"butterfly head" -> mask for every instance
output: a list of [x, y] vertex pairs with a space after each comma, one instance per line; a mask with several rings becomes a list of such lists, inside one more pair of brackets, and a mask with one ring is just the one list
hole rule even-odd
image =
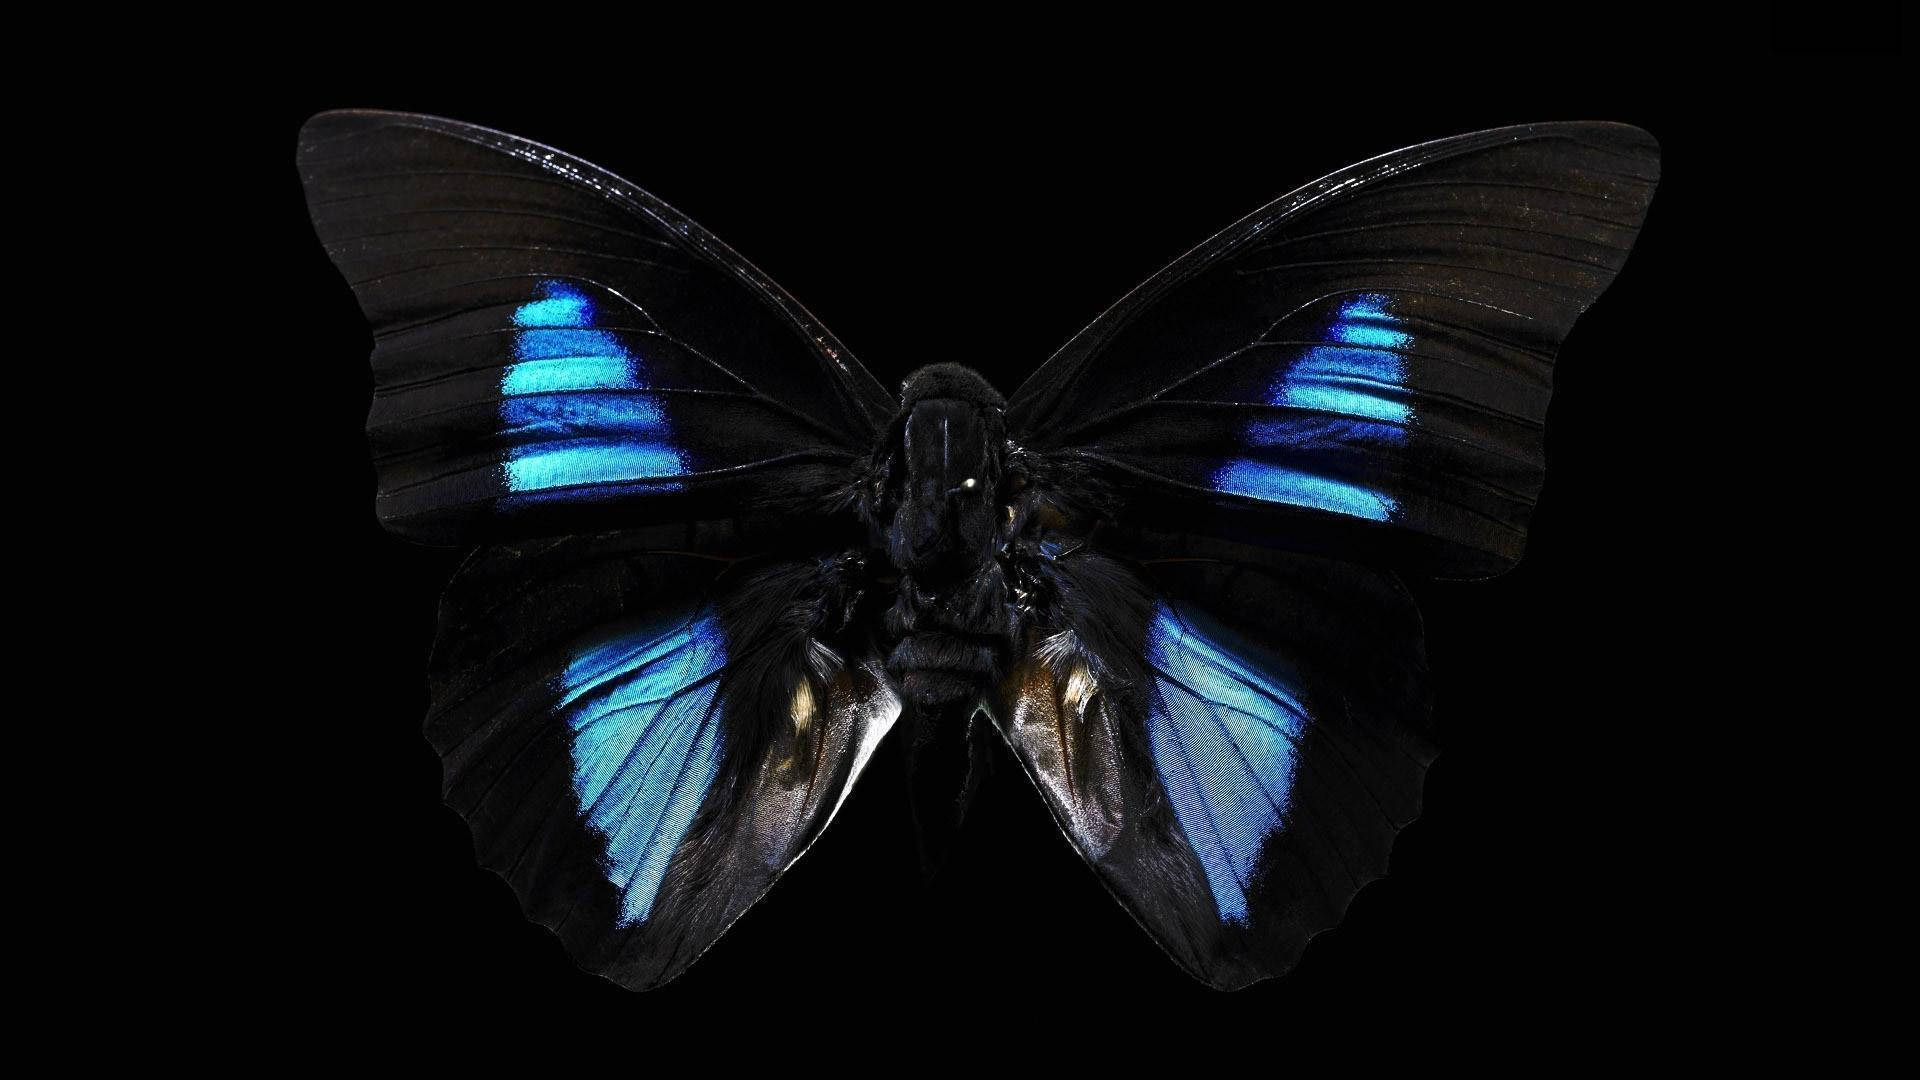
[[925, 581], [968, 576], [990, 561], [998, 545], [1006, 446], [1003, 397], [980, 375], [960, 365], [945, 364], [919, 369], [903, 385], [900, 417], [892, 434], [891, 459], [883, 514], [890, 512], [887, 541], [892, 562], [903, 572]]

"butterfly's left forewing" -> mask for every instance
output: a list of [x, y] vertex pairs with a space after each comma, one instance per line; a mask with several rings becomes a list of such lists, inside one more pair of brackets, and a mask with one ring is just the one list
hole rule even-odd
[[1219, 558], [1183, 558], [1134, 567], [1082, 549], [1048, 561], [1040, 573], [1053, 597], [1042, 634], [1009, 681], [998, 723], [1067, 835], [1117, 897], [1184, 968], [1215, 987], [1233, 989], [1289, 969], [1313, 934], [1336, 923], [1357, 889], [1385, 873], [1392, 838], [1418, 814], [1428, 749], [1422, 733], [1428, 702], [1418, 614], [1392, 576], [1321, 558], [1260, 556], [1258, 565]]
[[685, 969], [760, 896], [823, 830], [900, 708], [874, 661], [857, 642], [825, 641], [803, 628], [840, 586], [824, 563], [776, 562], [755, 569], [688, 554], [655, 551], [628, 535], [527, 542], [480, 550], [448, 588], [433, 665], [428, 737], [443, 758], [446, 800], [472, 828], [479, 862], [507, 879], [530, 917], [553, 930], [579, 965], [635, 990], [660, 984]]
[[1074, 337], [1009, 399], [1008, 429], [1039, 458], [1093, 471], [1122, 493], [1120, 514], [1143, 527], [1204, 532], [1275, 548], [1375, 556], [1420, 573], [1477, 578], [1504, 571], [1519, 558], [1544, 473], [1543, 429], [1556, 354], [1578, 318], [1620, 272], [1649, 207], [1659, 174], [1658, 147], [1646, 132], [1619, 124], [1565, 123], [1499, 128], [1411, 147], [1343, 169], [1262, 207], [1152, 276]]

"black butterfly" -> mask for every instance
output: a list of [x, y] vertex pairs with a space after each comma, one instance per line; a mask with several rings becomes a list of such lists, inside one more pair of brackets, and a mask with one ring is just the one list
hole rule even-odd
[[1345, 169], [1260, 208], [1150, 278], [1067, 343], [1009, 398], [956, 364], [921, 368], [891, 395], [794, 300], [721, 242], [644, 191], [569, 155], [498, 132], [427, 116], [349, 110], [318, 115], [303, 129], [298, 159], [316, 229], [374, 326], [376, 509], [388, 529], [425, 543], [478, 545], [444, 596], [426, 731], [445, 762], [446, 799], [471, 824], [479, 853], [582, 966], [637, 990], [667, 981], [688, 967], [821, 833], [882, 738], [897, 727], [910, 763], [916, 823], [932, 858], [963, 814], [992, 727], [1009, 743], [1072, 842], [1122, 903], [1190, 974], [1224, 989], [1282, 973], [1385, 865], [1395, 832], [1419, 814], [1428, 706], [1420, 618], [1395, 573], [1488, 577], [1515, 564], [1542, 475], [1541, 432], [1556, 349], [1624, 262], [1657, 183], [1658, 147], [1643, 130], [1605, 123], [1540, 124], [1481, 132], [1404, 149]]

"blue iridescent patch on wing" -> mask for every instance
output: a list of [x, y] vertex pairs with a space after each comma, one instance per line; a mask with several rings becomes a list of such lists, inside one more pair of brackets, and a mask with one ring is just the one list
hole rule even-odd
[[1253, 650], [1235, 641], [1232, 633], [1192, 613], [1161, 604], [1148, 626], [1146, 657], [1154, 673], [1148, 724], [1149, 751], [1181, 828], [1200, 863], [1223, 921], [1245, 925], [1249, 918], [1247, 891], [1268, 838], [1284, 824], [1292, 793], [1299, 747], [1311, 718], [1289, 678], [1270, 658], [1256, 662]]
[[[1249, 425], [1244, 437], [1247, 450], [1285, 448], [1296, 444], [1308, 430], [1323, 442], [1330, 435], [1379, 447], [1404, 444], [1413, 415], [1406, 397], [1407, 361], [1401, 351], [1412, 347], [1413, 337], [1390, 311], [1389, 298], [1376, 293], [1350, 297], [1320, 335], [1323, 343], [1310, 347], [1282, 369], [1265, 394], [1269, 404], [1327, 414], [1325, 421], [1258, 421]], [[1398, 510], [1398, 502], [1385, 492], [1339, 478], [1277, 464], [1260, 455], [1229, 460], [1216, 471], [1212, 482], [1215, 489], [1267, 501], [1314, 508], [1368, 520], [1389, 521]]]
[[722, 747], [720, 710], [716, 700], [720, 670], [728, 659], [722, 629], [710, 609], [690, 617], [624, 633], [576, 654], [560, 678], [558, 710], [570, 728], [573, 784], [583, 819], [605, 841], [603, 871], [622, 899], [617, 924], [623, 927], [647, 921], [668, 867], [718, 769]]
[[1270, 390], [1270, 400], [1277, 404], [1405, 425], [1412, 413], [1404, 397], [1406, 359], [1397, 351], [1411, 347], [1414, 339], [1388, 311], [1388, 299], [1375, 293], [1349, 298], [1323, 336], [1326, 343], [1310, 349], [1286, 369]]
[[508, 505], [517, 499], [539, 500], [586, 485], [641, 484], [655, 490], [678, 490], [677, 477], [689, 471], [684, 453], [675, 446], [661, 396], [647, 393], [647, 375], [641, 358], [616, 334], [598, 326], [596, 300], [571, 283], [549, 279], [539, 284], [536, 297], [512, 313], [514, 362], [504, 369], [500, 381], [502, 434], [509, 446], [502, 465]]

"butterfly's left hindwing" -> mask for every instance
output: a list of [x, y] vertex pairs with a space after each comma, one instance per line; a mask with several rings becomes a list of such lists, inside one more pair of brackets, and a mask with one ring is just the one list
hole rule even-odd
[[1429, 749], [1419, 732], [1429, 708], [1418, 615], [1393, 577], [1345, 563], [1305, 557], [1262, 558], [1260, 567], [1201, 557], [1149, 564], [1139, 570], [1083, 549], [1048, 561], [1040, 572], [1049, 611], [1009, 684], [998, 723], [1069, 838], [1119, 899], [1184, 968], [1210, 984], [1228, 990], [1289, 970], [1312, 935], [1335, 924], [1358, 888], [1384, 874], [1394, 834], [1417, 815]]
[[578, 964], [634, 990], [659, 985], [690, 965], [818, 837], [898, 711], [898, 703], [858, 644], [809, 633], [846, 585], [830, 562], [790, 562], [749, 570], [711, 559], [652, 552], [630, 537], [600, 536], [495, 547], [478, 552], [448, 589], [433, 667], [428, 737], [443, 758], [446, 800], [472, 827], [479, 862], [507, 879], [530, 917], [554, 930]]

